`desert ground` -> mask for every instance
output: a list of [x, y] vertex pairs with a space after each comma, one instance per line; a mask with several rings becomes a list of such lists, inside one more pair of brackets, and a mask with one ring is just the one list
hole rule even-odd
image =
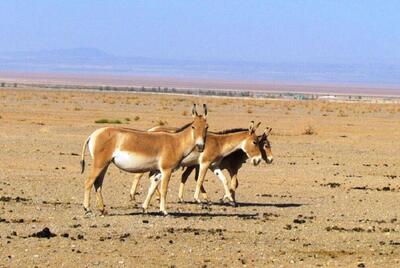
[[[54, 90], [4, 88], [0, 92], [0, 267], [7, 267], [240, 267], [290, 266], [399, 267], [400, 261], [400, 104], [386, 104], [242, 99], [108, 92], [85, 92]], [[270, 139], [274, 156], [274, 163], [254, 166], [247, 162], [239, 172], [238, 207], [220, 203], [224, 188], [214, 174], [208, 172], [205, 185], [212, 203], [207, 205], [193, 203], [194, 179], [189, 179], [186, 188], [184, 204], [178, 203], [177, 194], [181, 170], [176, 171], [171, 179], [167, 201], [168, 217], [158, 215], [158, 202], [154, 199], [149, 214], [143, 214], [140, 205], [147, 191], [148, 179], [142, 180], [135, 203], [129, 199], [129, 190], [133, 174], [124, 172], [111, 165], [105, 178], [103, 193], [109, 215], [101, 216], [96, 210], [94, 193], [90, 201], [96, 216], [85, 216], [82, 205], [84, 182], [89, 173], [80, 174], [80, 157], [83, 141], [97, 128], [112, 125], [141, 129], [145, 129], [161, 123], [170, 126], [181, 126], [191, 121], [190, 110], [193, 103], [209, 105], [208, 123], [211, 131], [249, 126], [251, 120], [263, 122], [260, 128], [268, 126], [273, 128]], [[94, 122], [101, 119], [120, 120], [121, 124], [100, 124]], [[40, 237], [46, 227], [54, 236]], [[90, 158], [86, 152], [86, 159], [90, 169]]]

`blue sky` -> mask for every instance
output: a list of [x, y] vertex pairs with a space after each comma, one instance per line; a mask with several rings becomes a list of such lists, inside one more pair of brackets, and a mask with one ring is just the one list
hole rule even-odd
[[64, 1], [42, 0], [32, 1], [2, 0], [0, 4], [0, 51], [22, 51], [85, 47], [98, 48], [110, 53], [123, 56], [138, 56], [173, 59], [238, 60], [279, 63], [306, 62], [395, 63], [400, 61], [400, 1], [329, 1], [280, 1], [122, 1]]

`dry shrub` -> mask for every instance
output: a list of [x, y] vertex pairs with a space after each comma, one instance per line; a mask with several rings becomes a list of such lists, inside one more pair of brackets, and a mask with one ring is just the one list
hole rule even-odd
[[96, 120], [95, 123], [104, 124], [104, 123], [107, 124], [122, 124], [122, 122], [120, 120], [116, 119], [117, 120], [113, 119], [98, 119], [100, 120]]
[[316, 135], [317, 133], [315, 129], [310, 125], [308, 126], [307, 126], [302, 134], [305, 135]]
[[157, 123], [159, 126], [163, 126], [169, 123], [166, 122], [168, 121], [159, 120], [158, 119]]
[[336, 116], [341, 117], [347, 117], [348, 116], [343, 110], [339, 110], [338, 115]]
[[140, 117], [139, 116], [135, 116], [134, 119], [134, 121], [136, 121], [140, 120]]

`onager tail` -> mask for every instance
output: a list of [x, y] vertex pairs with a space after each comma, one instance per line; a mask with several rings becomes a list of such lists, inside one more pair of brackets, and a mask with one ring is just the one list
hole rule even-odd
[[83, 145], [82, 151], [80, 165], [81, 163], [81, 174], [84, 173], [85, 167], [85, 160], [84, 160], [86, 148], [88, 143], [90, 139], [90, 135], [86, 140]]

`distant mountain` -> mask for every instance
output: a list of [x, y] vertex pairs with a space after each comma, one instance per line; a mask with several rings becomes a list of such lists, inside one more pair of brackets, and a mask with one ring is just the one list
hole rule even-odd
[[313, 63], [273, 63], [240, 61], [182, 60], [160, 59], [141, 57], [126, 57], [114, 55], [95, 48], [74, 48], [66, 49], [13, 52], [0, 52], [0, 71], [17, 71], [66, 72], [76, 72], [122, 74], [148, 75], [180, 77], [195, 77], [200, 78], [223, 79], [255, 80], [266, 81], [309, 82], [336, 83], [381, 84], [391, 84], [400, 85], [400, 63], [385, 64], [381, 63], [367, 64]]

